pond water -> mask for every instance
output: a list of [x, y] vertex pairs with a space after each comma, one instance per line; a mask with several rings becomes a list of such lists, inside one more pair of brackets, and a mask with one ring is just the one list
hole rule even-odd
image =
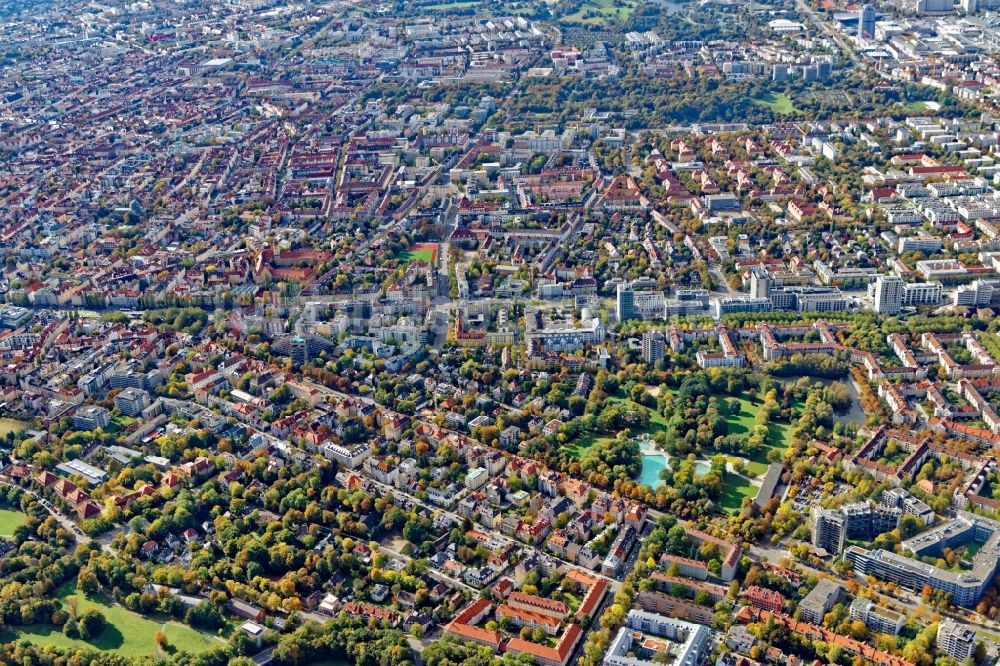
[[[830, 385], [836, 382], [843, 384], [846, 388], [852, 399], [850, 406], [845, 413], [834, 412], [834, 422], [852, 422], [859, 426], [864, 426], [867, 422], [867, 416], [860, 406], [858, 391], [849, 377], [842, 380], [837, 380], [821, 378], [810, 378], [811, 383], [819, 383], [825, 385]], [[792, 384], [800, 378], [775, 378], [783, 384]]]
[[[654, 443], [648, 439], [643, 439], [639, 441], [642, 465], [638, 481], [642, 484], [648, 486], [654, 490], [665, 483], [660, 477], [660, 472], [667, 467], [669, 460], [669, 455], [656, 450]], [[710, 471], [712, 465], [707, 461], [700, 460], [695, 462], [694, 468], [696, 477], [702, 477]]]
[[664, 484], [664, 481], [659, 476], [661, 471], [666, 468], [667, 462], [667, 456], [659, 453], [644, 453], [642, 456], [642, 466], [639, 479], [640, 483], [649, 487], [655, 489]]
[[834, 414], [834, 419], [852, 422], [860, 426], [864, 426], [867, 422], [867, 416], [860, 406], [858, 391], [852, 381], [848, 380], [843, 382], [852, 398], [851, 406], [845, 414]]

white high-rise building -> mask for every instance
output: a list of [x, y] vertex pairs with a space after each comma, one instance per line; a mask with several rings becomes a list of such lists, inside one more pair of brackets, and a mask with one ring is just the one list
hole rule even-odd
[[875, 312], [882, 314], [895, 314], [899, 312], [903, 304], [905, 289], [905, 285], [902, 279], [897, 276], [889, 276], [881, 275], [876, 280], [874, 286], [874, 296], [873, 300]]
[[773, 286], [773, 281], [768, 275], [765, 269], [761, 268], [756, 268], [751, 272], [750, 285], [750, 295], [754, 298], [768, 298]]
[[663, 333], [658, 331], [651, 331], [643, 334], [642, 341], [642, 353], [644, 361], [648, 364], [652, 365], [665, 356], [665, 337]]

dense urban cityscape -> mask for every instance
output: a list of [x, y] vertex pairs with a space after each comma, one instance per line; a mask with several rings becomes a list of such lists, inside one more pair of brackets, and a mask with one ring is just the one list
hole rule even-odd
[[11, 0], [0, 8], [0, 664], [22, 665], [527, 666], [989, 666], [1000, 650], [1000, 0], [375, 0], [174, 0]]

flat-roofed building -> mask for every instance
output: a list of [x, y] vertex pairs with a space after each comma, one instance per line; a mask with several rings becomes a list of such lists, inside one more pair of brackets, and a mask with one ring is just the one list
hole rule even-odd
[[939, 622], [936, 642], [938, 651], [954, 658], [960, 662], [973, 656], [977, 643], [977, 635], [975, 630], [970, 626], [958, 623], [950, 618], [944, 618]]
[[799, 605], [802, 619], [813, 624], [821, 624], [824, 617], [839, 599], [844, 589], [840, 585], [828, 579], [820, 579], [816, 586], [803, 598]]
[[893, 610], [875, 605], [871, 600], [859, 597], [850, 606], [850, 618], [860, 620], [871, 630], [882, 633], [898, 635], [905, 621], [905, 616]]
[[959, 510], [957, 518], [901, 543], [902, 550], [917, 556], [938, 556], [946, 547], [951, 548], [969, 541], [982, 544], [972, 561], [972, 568], [957, 572], [937, 567], [913, 558], [880, 549], [868, 550], [855, 546], [848, 547], [844, 552], [844, 558], [853, 563], [857, 573], [893, 582], [910, 590], [919, 591], [926, 585], [950, 594], [952, 602], [963, 607], [972, 607], [978, 602], [1000, 571], [1000, 522]]
[[[673, 666], [696, 666], [710, 648], [711, 631], [706, 626], [639, 610], [630, 610], [626, 620], [626, 626], [622, 627], [608, 648], [603, 661], [604, 666], [649, 666], [653, 664], [669, 664]], [[658, 649], [658, 644], [648, 642], [649, 635], [673, 641], [676, 645], [668, 652]], [[668, 660], [663, 661], [665, 654]]]
[[103, 482], [107, 477], [107, 472], [101, 469], [80, 460], [74, 459], [57, 465], [56, 470], [67, 476], [77, 476], [82, 478], [90, 485], [97, 485]]

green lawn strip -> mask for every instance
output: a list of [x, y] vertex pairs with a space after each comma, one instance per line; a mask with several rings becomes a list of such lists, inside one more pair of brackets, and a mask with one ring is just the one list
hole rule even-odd
[[18, 433], [26, 429], [30, 424], [26, 422], [8, 418], [0, 418], [0, 437], [6, 437], [10, 432]]
[[578, 596], [564, 591], [562, 592], [565, 602], [569, 608], [570, 612], [575, 614], [580, 606], [581, 600]]
[[[637, 4], [634, 0], [624, 0], [621, 4], [616, 6], [615, 0], [585, 0], [578, 11], [562, 17], [561, 21], [568, 23], [586, 24], [591, 25], [621, 21], [629, 18], [635, 11]], [[592, 12], [596, 16], [585, 16]]]
[[406, 250], [399, 255], [400, 261], [407, 262], [419, 261], [431, 264], [433, 256], [433, 251], [428, 249], [422, 249], [420, 250]]
[[759, 489], [745, 478], [739, 475], [727, 472], [724, 478], [722, 494], [718, 501], [719, 505], [728, 513], [737, 513], [741, 508], [744, 497], [755, 497]]
[[739, 404], [740, 410], [737, 414], [728, 414], [726, 418], [727, 420], [729, 434], [742, 435], [749, 435], [755, 426], [757, 414], [762, 406], [742, 396], [737, 398], [729, 397], [724, 397], [730, 407], [734, 401]]
[[769, 93], [753, 99], [756, 104], [767, 107], [779, 114], [784, 115], [790, 115], [796, 113], [798, 110], [789, 96], [783, 93], [779, 94]]
[[26, 521], [27, 516], [19, 511], [7, 509], [0, 509], [0, 536], [9, 536], [13, 534], [16, 529]]
[[428, 5], [423, 6], [422, 9], [429, 11], [446, 11], [464, 9], [477, 6], [481, 3], [477, 0], [470, 0], [468, 1], [461, 1]]
[[594, 433], [586, 433], [572, 442], [565, 444], [561, 449], [567, 451], [574, 459], [579, 459], [583, 452], [598, 443], [604, 441], [610, 441], [613, 437], [604, 436]]
[[418, 261], [432, 264], [436, 262], [438, 248], [432, 244], [422, 244], [420, 245], [415, 245], [399, 253], [398, 260], [404, 263], [408, 263]]
[[[790, 424], [779, 422], [770, 422], [768, 428], [768, 435], [765, 441], [765, 448], [749, 457], [746, 466], [747, 472], [756, 478], [766, 472], [769, 465], [767, 457], [771, 450], [785, 451], [790, 443]], [[730, 434], [747, 435], [751, 432], [756, 422], [756, 417], [761, 407], [761, 403], [756, 403], [743, 396], [736, 398], [727, 397], [726, 400], [731, 404], [734, 399], [740, 404], [740, 412], [735, 415], [727, 415], [727, 421]]]
[[224, 645], [212, 636], [171, 620], [159, 620], [146, 617], [107, 600], [103, 596], [92, 598], [76, 591], [74, 580], [57, 589], [57, 596], [62, 602], [63, 608], [68, 611], [71, 599], [75, 599], [78, 613], [94, 607], [102, 612], [107, 621], [107, 626], [99, 636], [90, 640], [75, 639], [69, 638], [62, 633], [61, 628], [54, 625], [29, 625], [21, 627], [11, 627], [0, 640], [24, 639], [36, 644], [70, 648], [88, 647], [111, 652], [128, 657], [151, 656], [158, 654], [155, 636], [162, 629], [167, 637], [168, 650], [174, 647], [177, 651], [195, 654]]

